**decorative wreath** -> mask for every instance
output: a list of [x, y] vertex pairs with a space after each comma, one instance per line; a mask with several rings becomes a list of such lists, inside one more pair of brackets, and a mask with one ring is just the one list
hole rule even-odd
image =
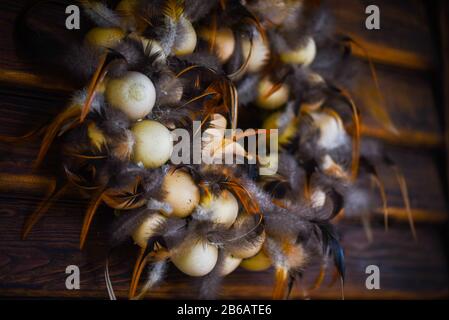
[[[29, 53], [43, 64], [49, 61], [82, 89], [75, 92], [68, 106], [45, 128], [43, 141], [36, 160], [36, 168], [44, 161], [51, 145], [56, 139], [61, 141], [62, 171], [49, 195], [26, 221], [23, 233], [24, 238], [54, 200], [60, 197], [67, 186], [75, 186], [91, 198], [81, 231], [80, 248], [84, 247], [90, 226], [98, 207], [103, 203], [111, 208], [111, 249], [132, 238], [139, 250], [130, 285], [129, 298], [141, 298], [163, 280], [170, 262], [188, 276], [201, 278], [199, 298], [216, 298], [221, 279], [240, 267], [258, 272], [273, 267], [275, 275], [273, 299], [287, 298], [296, 279], [301, 276], [311, 262], [321, 262], [322, 271], [314, 287], [320, 286], [328, 261], [333, 261], [343, 284], [345, 272], [344, 255], [332, 220], [340, 214], [367, 217], [380, 198], [387, 215], [385, 191], [376, 171], [375, 162], [387, 160], [377, 143], [360, 144], [360, 113], [346, 89], [355, 75], [350, 53], [354, 40], [334, 33], [329, 13], [318, 1], [306, 0], [124, 0], [114, 4], [87, 0], [79, 2], [83, 9], [83, 16], [81, 38], [61, 37], [33, 26], [29, 18], [35, 6], [29, 8], [18, 18], [17, 31], [24, 43], [34, 46]], [[191, 141], [200, 136], [199, 149], [191, 143], [192, 151], [187, 163], [173, 164], [175, 129], [184, 129]], [[250, 153], [241, 141], [246, 138], [273, 144], [270, 128], [278, 130], [279, 151], [264, 155]], [[194, 162], [194, 152], [213, 157], [214, 163]], [[105, 273], [109, 296], [115, 298], [107, 263]], [[241, 163], [222, 164], [225, 156], [244, 159]], [[381, 192], [372, 192], [369, 182], [373, 179]], [[237, 133], [239, 127], [259, 129]]]

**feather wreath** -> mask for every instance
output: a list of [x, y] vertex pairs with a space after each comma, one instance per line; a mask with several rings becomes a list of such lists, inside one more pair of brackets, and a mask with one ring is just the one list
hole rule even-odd
[[[319, 1], [229, 0], [124, 0], [112, 3], [86, 0], [79, 2], [90, 29], [78, 32], [76, 37], [64, 37], [39, 28], [29, 21], [37, 4], [24, 11], [17, 21], [17, 35], [21, 37], [21, 45], [30, 44], [32, 57], [59, 67], [79, 87], [67, 107], [45, 128], [26, 135], [22, 139], [43, 132], [43, 140], [35, 164], [37, 169], [44, 161], [54, 140], [61, 140], [64, 178], [60, 177], [40, 206], [25, 222], [23, 237], [27, 236], [39, 219], [68, 186], [74, 186], [91, 196], [80, 234], [80, 249], [84, 247], [97, 209], [103, 203], [115, 210], [111, 230], [111, 248], [117, 247], [132, 238], [138, 248], [128, 298], [139, 299], [163, 280], [169, 263], [173, 263], [183, 273], [201, 279], [199, 298], [217, 297], [221, 280], [240, 266], [256, 272], [274, 267], [275, 280], [273, 299], [286, 299], [295, 283], [314, 259], [322, 262], [322, 270], [313, 287], [317, 289], [323, 280], [328, 261], [332, 261], [343, 285], [345, 274], [344, 255], [333, 219], [341, 214], [360, 216], [365, 223], [378, 198], [370, 189], [369, 182], [373, 181], [378, 188], [388, 225], [388, 214], [385, 191], [376, 168], [385, 163], [394, 168], [409, 212], [407, 189], [404, 177], [376, 143], [360, 141], [360, 112], [345, 88], [354, 76], [350, 58], [351, 39], [334, 34], [328, 13]], [[170, 160], [173, 149], [172, 131], [178, 128], [188, 129], [191, 135], [208, 134], [211, 139], [201, 145], [202, 150], [220, 150], [222, 154], [241, 155], [248, 161], [248, 154], [242, 145], [224, 137], [225, 129], [237, 129], [239, 113], [252, 112], [257, 109], [264, 129], [279, 129], [279, 153], [258, 157], [256, 164], [193, 164], [175, 165]], [[106, 260], [105, 276], [110, 299], [115, 298]], [[279, 168], [270, 175], [260, 175], [260, 169]], [[377, 111], [388, 126], [393, 124], [386, 113]], [[47, 45], [34, 43], [36, 33]], [[202, 124], [195, 132], [192, 127], [193, 120]], [[7, 143], [21, 138], [1, 137]], [[410, 213], [410, 225], [415, 235], [413, 220]], [[377, 87], [377, 78], [372, 67], [374, 81]]]

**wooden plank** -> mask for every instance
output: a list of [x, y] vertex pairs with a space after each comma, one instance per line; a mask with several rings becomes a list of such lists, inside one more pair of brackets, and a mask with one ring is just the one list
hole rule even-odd
[[[405, 2], [397, 0], [393, 1], [379, 0], [373, 1], [369, 4], [377, 4], [381, 9], [381, 23], [382, 29], [378, 31], [368, 31], [365, 27], [365, 9], [368, 4], [361, 0], [327, 0], [326, 2], [335, 16], [337, 29], [359, 41], [370, 52], [370, 56], [377, 62], [420, 70], [428, 70], [433, 67], [435, 54], [428, 26], [428, 20], [424, 12], [424, 6], [422, 1], [417, 0]], [[32, 68], [29, 64], [17, 58], [14, 48], [13, 30], [14, 24], [14, 19], [27, 2], [26, 0], [2, 0], [0, 27], [3, 31], [0, 35], [0, 42], [3, 46], [2, 59], [0, 63], [0, 68], [6, 68], [23, 71]], [[46, 19], [63, 28], [65, 15], [63, 6], [46, 5], [44, 15], [54, 17]], [[365, 59], [363, 52], [358, 48], [354, 46], [354, 54]]]
[[52, 77], [47, 77], [32, 73], [24, 71], [0, 69], [0, 81], [12, 85], [17, 85], [30, 87], [42, 89], [46, 90], [63, 91], [73, 91], [75, 88], [65, 81], [60, 79], [56, 79]]
[[[330, 7], [335, 17], [335, 24], [338, 30], [351, 36], [362, 43], [369, 52], [371, 57], [377, 62], [419, 70], [428, 70], [433, 68], [435, 59], [435, 50], [429, 25], [429, 20], [425, 8], [424, 1], [416, 0], [407, 1], [395, 0], [376, 0], [368, 2], [361, 0], [328, 0], [324, 2]], [[366, 17], [365, 10], [368, 5], [377, 5], [381, 12], [381, 30], [366, 30], [365, 21]], [[356, 55], [363, 56], [363, 52], [354, 47]]]
[[446, 146], [446, 180], [449, 186], [449, 63], [447, 59], [449, 52], [449, 4], [445, 1], [439, 1], [439, 24], [441, 47], [441, 57], [443, 66], [442, 71], [442, 83], [441, 87], [443, 102], [443, 113], [445, 117], [445, 134], [444, 134]]
[[[397, 128], [397, 132], [392, 132], [387, 129], [371, 115], [370, 110], [374, 108], [374, 104], [381, 104], [374, 87], [373, 81], [367, 65], [361, 64], [360, 69], [353, 81], [355, 86], [351, 90], [357, 103], [362, 110], [362, 135], [380, 139], [392, 144], [416, 147], [441, 148], [444, 142], [439, 116], [434, 106], [435, 102], [430, 84], [426, 77], [413, 73], [394, 73], [390, 70], [381, 67], [377, 68], [381, 92], [385, 98], [386, 110], [391, 116]], [[60, 104], [65, 105], [69, 93], [74, 91], [69, 84], [60, 82], [24, 72], [18, 72], [0, 69], [0, 82], [4, 79], [11, 83], [24, 85], [34, 89], [49, 90], [49, 94], [43, 92], [40, 97], [44, 99], [51, 96], [62, 97]], [[7, 91], [3, 95], [17, 94], [26, 95], [29, 89], [22, 88], [21, 90]], [[3, 106], [7, 105], [9, 97], [5, 97]], [[406, 92], [409, 94], [398, 94], [398, 92]]]
[[[433, 212], [440, 217], [442, 212], [447, 212], [447, 201], [441, 176], [440, 163], [433, 155], [423, 151], [419, 152], [412, 149], [399, 149], [390, 147], [385, 149], [387, 155], [392, 158], [405, 175], [408, 186], [412, 209]], [[36, 197], [37, 194], [43, 195], [50, 180], [49, 174], [56, 174], [60, 164], [56, 161], [57, 157], [51, 157], [47, 163], [48, 169], [44, 168], [40, 174], [33, 173], [31, 168], [37, 149], [14, 147], [14, 153], [10, 154], [11, 147], [0, 144], [0, 191], [7, 192], [15, 192], [20, 191], [26, 196]], [[385, 186], [388, 198], [388, 205], [397, 208], [403, 208], [404, 204], [397, 180], [392, 169], [382, 164], [378, 169], [381, 178]], [[379, 198], [378, 207], [383, 206]], [[430, 222], [435, 219], [442, 220], [438, 218], [429, 218]], [[377, 194], [374, 188], [373, 193]]]
[[[19, 241], [20, 231], [24, 219], [37, 205], [50, 178], [46, 175], [38, 175], [30, 173], [30, 166], [37, 149], [37, 140], [21, 145], [0, 145], [0, 235], [0, 297], [107, 298], [103, 277], [103, 267], [107, 246], [107, 232], [112, 213], [103, 207], [95, 218], [86, 252], [78, 251], [79, 232], [87, 200], [78, 199], [70, 194], [52, 207], [48, 214], [36, 227], [28, 241]], [[376, 213], [380, 218], [373, 222], [374, 244], [368, 244], [359, 221], [344, 221], [337, 226], [344, 236], [343, 242], [348, 258], [348, 276], [345, 293], [346, 298], [366, 299], [407, 298], [448, 298], [448, 264], [440, 224], [447, 220], [447, 203], [441, 179], [441, 165], [434, 150], [426, 150], [388, 148], [388, 152], [403, 170], [409, 184], [414, 216], [418, 223], [418, 243], [414, 242], [404, 219], [403, 204], [391, 171], [382, 170], [392, 213], [400, 223], [392, 221], [389, 232], [384, 233], [380, 210]], [[5, 0], [0, 3], [0, 42], [5, 53], [0, 65], [0, 81], [9, 85], [0, 89], [1, 103], [0, 134], [20, 134], [51, 118], [64, 106], [70, 93], [59, 82], [37, 76], [32, 67], [16, 57], [12, 45], [11, 28], [16, 14], [24, 1]], [[364, 0], [348, 0], [344, 2], [332, 0], [337, 7], [337, 20], [343, 18], [343, 30], [351, 31], [354, 37], [360, 37], [374, 60], [382, 64], [399, 66], [421, 71], [434, 66], [431, 38], [420, 2], [374, 1], [381, 4], [383, 31], [370, 33], [358, 29], [364, 26]], [[438, 117], [428, 75], [422, 72], [399, 72], [397, 68], [380, 68], [380, 83], [385, 92], [388, 107], [399, 128], [399, 136], [386, 133], [373, 119], [364, 118], [366, 125], [362, 128], [366, 134], [397, 144], [418, 147], [426, 146], [439, 147], [442, 142], [442, 127]], [[222, 298], [271, 298], [272, 272], [252, 273], [240, 270], [225, 280]], [[130, 244], [115, 252], [111, 265], [112, 279], [120, 297], [126, 297], [135, 248]], [[195, 284], [172, 268], [167, 283], [150, 295], [154, 298], [196, 298]], [[364, 289], [365, 267], [369, 264], [377, 264], [381, 269], [381, 291], [371, 291]], [[82, 289], [78, 291], [65, 290], [65, 267], [70, 264], [80, 265]], [[336, 285], [331, 288], [325, 287], [309, 294], [314, 298], [340, 298], [340, 288]], [[309, 286], [317, 271], [314, 266], [304, 282], [303, 289]], [[366, 103], [373, 97], [360, 95], [357, 103], [366, 110]], [[51, 157], [48, 163], [54, 175], [58, 163]], [[293, 298], [304, 298], [304, 292], [295, 288]], [[369, 74], [365, 69], [365, 81]]]
[[[384, 72], [380, 67], [379, 76], [382, 90], [385, 94], [389, 111], [399, 113], [395, 120], [400, 122], [398, 126], [398, 133], [394, 134], [385, 130], [368, 117], [365, 121], [362, 131], [366, 136], [379, 138], [393, 144], [439, 148], [443, 142], [441, 126], [437, 113], [433, 108], [434, 101], [429, 79], [419, 75], [407, 74], [401, 76], [393, 75], [390, 69]], [[427, 22], [421, 11], [423, 11], [422, 5], [413, 0], [411, 7], [405, 7], [395, 0], [393, 5], [382, 0], [378, 3], [381, 8], [385, 7], [382, 14], [382, 19], [386, 21], [386, 27], [397, 23], [401, 25], [399, 37], [402, 41], [391, 41], [392, 34], [383, 32], [368, 32], [359, 25], [364, 26], [363, 16], [364, 8], [364, 3], [358, 0], [352, 0], [347, 4], [343, 5], [338, 1], [331, 1], [330, 6], [337, 16], [337, 25], [341, 24], [349, 30], [358, 30], [356, 37], [369, 39], [373, 38], [380, 49], [378, 51], [381, 56], [389, 56], [384, 54], [384, 50], [399, 50], [406, 53], [415, 54], [420, 50], [419, 55], [431, 56], [431, 53], [422, 51], [427, 47], [425, 42], [416, 47], [416, 39], [405, 35], [405, 28], [409, 34], [410, 27], [417, 31], [416, 38], [428, 39], [430, 30], [426, 27], [421, 26]], [[6, 68], [0, 69], [0, 80], [10, 81], [15, 84], [24, 84], [38, 88], [67, 90], [69, 86], [24, 70], [20, 71]], [[20, 2], [10, 6], [4, 5], [10, 17], [4, 21], [11, 27], [14, 15], [20, 8]], [[366, 66], [361, 72], [364, 80], [359, 82], [362, 87], [372, 87], [369, 70]], [[365, 102], [376, 100], [371, 95], [364, 93], [359, 97], [362, 107], [366, 107]], [[12, 47], [12, 39], [2, 39], [8, 48]], [[405, 17], [395, 15], [403, 8]], [[428, 122], [423, 125], [415, 122], [424, 120]], [[398, 92], [408, 92], [399, 96]], [[360, 90], [354, 90], [356, 96]], [[12, 59], [17, 59], [12, 52]], [[407, 61], [402, 56], [401, 61]], [[397, 49], [394, 45], [402, 47]], [[413, 16], [419, 14], [418, 18]], [[402, 112], [406, 112], [403, 117]], [[372, 33], [376, 34], [375, 38]]]
[[380, 44], [375, 44], [365, 40], [356, 35], [346, 31], [340, 31], [361, 45], [351, 44], [351, 50], [353, 55], [361, 59], [369, 59], [375, 63], [380, 64], [390, 65], [403, 68], [424, 71], [430, 70], [433, 66], [430, 60], [419, 54], [412, 52], [395, 48]]
[[[66, 95], [46, 94], [35, 91], [2, 88], [0, 92], [1, 99], [0, 110], [3, 116], [0, 120], [0, 134], [16, 136], [21, 135], [40, 124], [44, 124], [65, 106]], [[439, 164], [434, 157], [433, 151], [404, 148], [399, 149], [387, 148], [387, 153], [392, 154], [399, 167], [403, 169], [409, 183], [413, 209], [428, 210], [432, 212], [447, 212], [446, 202], [440, 177]], [[0, 143], [0, 169], [3, 174], [30, 175], [31, 168], [39, 147], [40, 139], [33, 139], [23, 144], [10, 144]], [[417, 108], [425, 101], [430, 93], [419, 93], [423, 89], [415, 89], [415, 99], [405, 98], [401, 100], [393, 96], [394, 90], [389, 91], [387, 98], [394, 99], [395, 104], [401, 107], [392, 116], [402, 121], [401, 115], [408, 119], [419, 119], [416, 124], [421, 126], [420, 131], [427, 130], [431, 132], [436, 128], [429, 128], [435, 121], [436, 115], [430, 114], [429, 119], [423, 120], [424, 116], [416, 114], [409, 109]], [[386, 186], [392, 199], [389, 205], [400, 208], [404, 206], [399, 192], [397, 183], [394, 179], [391, 172], [385, 172]], [[56, 156], [58, 152], [51, 152], [46, 164], [47, 170], [42, 171], [52, 174], [56, 174], [55, 168], [61, 167]], [[23, 183], [10, 176], [8, 184], [13, 188], [16, 183], [23, 187]], [[30, 193], [35, 188], [31, 186], [26, 188]], [[400, 122], [399, 124], [410, 127], [409, 123]], [[390, 75], [389, 83], [395, 83]], [[403, 137], [405, 144], [408, 136]], [[375, 129], [379, 131], [379, 123]], [[58, 150], [56, 145], [54, 151]]]
[[[396, 132], [392, 132], [383, 128], [379, 128], [378, 126], [368, 125], [362, 124], [361, 128], [361, 132], [362, 136], [371, 138], [375, 138], [386, 142], [393, 145], [413, 147], [417, 148], [421, 147], [426, 148], [433, 148], [440, 149], [444, 146], [444, 141], [442, 136], [438, 134], [424, 132], [420, 131], [401, 129]], [[350, 130], [352, 133], [352, 128]]]
[[[424, 209], [437, 212], [448, 212], [448, 205], [441, 176], [441, 163], [439, 158], [425, 150], [418, 150], [405, 148], [391, 147], [386, 147], [385, 152], [397, 165], [403, 173], [407, 182], [412, 209]], [[403, 208], [404, 204], [398, 186], [394, 172], [388, 167], [382, 166], [378, 168], [380, 177], [385, 184], [389, 206]]]
[[[361, 131], [368, 136], [380, 138], [392, 143], [402, 145], [414, 145], [418, 147], [440, 147], [444, 144], [442, 125], [436, 103], [430, 77], [426, 75], [410, 71], [398, 70], [383, 66], [376, 65], [376, 72], [379, 84], [381, 97], [376, 89], [369, 67], [367, 63], [360, 63], [355, 75], [350, 90], [357, 105], [361, 109], [363, 126]], [[386, 110], [398, 132], [391, 131], [386, 125], [384, 120], [377, 119], [374, 112], [380, 106]]]
[[[412, 216], [415, 223], [428, 223], [441, 224], [446, 223], [449, 219], [448, 212], [436, 211], [432, 211], [420, 209], [411, 209]], [[390, 219], [406, 223], [409, 223], [409, 219], [407, 210], [403, 207], [388, 207], [389, 220]], [[384, 213], [383, 208], [379, 208], [374, 211], [374, 213], [378, 219], [384, 219]]]
[[[107, 224], [111, 214], [102, 210], [95, 219], [86, 250], [81, 253], [78, 249], [79, 230], [82, 220], [81, 205], [71, 202], [64, 202], [56, 205], [36, 228], [27, 241], [19, 241], [20, 228], [26, 211], [31, 211], [30, 202], [23, 200], [18, 208], [16, 200], [11, 200], [2, 196], [2, 202], [0, 230], [3, 239], [0, 245], [0, 296], [17, 296], [38, 297], [107, 298], [103, 277], [103, 269], [106, 250]], [[381, 226], [374, 228], [374, 243], [369, 244], [360, 225], [350, 224], [339, 224], [338, 228], [344, 236], [343, 241], [347, 257], [347, 282], [345, 288], [346, 299], [391, 298], [439, 298], [448, 296], [448, 286], [447, 264], [439, 234], [435, 229], [422, 226], [418, 227], [419, 241], [415, 244], [408, 229], [396, 225], [385, 233]], [[243, 270], [239, 270], [226, 279], [221, 297], [225, 299], [244, 298], [270, 298], [273, 281], [272, 272], [252, 273]], [[119, 296], [126, 297], [133, 260], [136, 250], [131, 244], [127, 244], [113, 253], [111, 264], [111, 274], [114, 286]], [[188, 278], [171, 268], [166, 282], [149, 296], [152, 298], [196, 298], [196, 283], [194, 279]], [[65, 267], [72, 264], [79, 266], [81, 271], [81, 290], [76, 292], [65, 290]], [[381, 272], [381, 291], [370, 291], [365, 288], [365, 267], [372, 264], [379, 265]], [[313, 298], [340, 298], [340, 290], [338, 284], [328, 288], [331, 277], [329, 272], [322, 288], [307, 295]], [[317, 272], [316, 265], [310, 269], [301, 288], [308, 288]], [[295, 299], [304, 298], [304, 292], [296, 288], [292, 294]], [[433, 253], [429, 256], [429, 247]]]
[[[33, 174], [22, 174], [0, 173], [0, 192], [3, 192], [4, 194], [13, 193], [25, 195], [28, 199], [40, 199], [36, 195], [44, 197], [44, 193], [55, 180], [56, 179], [45, 176]], [[441, 224], [446, 223], [449, 219], [448, 213], [440, 211], [430, 211], [430, 210], [414, 208], [412, 211], [413, 218], [416, 223], [426, 223]], [[408, 223], [408, 214], [404, 207], [389, 207], [388, 209], [390, 219], [396, 220], [401, 222]], [[384, 213], [383, 208], [380, 206], [373, 212], [378, 219], [383, 219]], [[79, 193], [74, 190], [68, 190], [66, 196], [79, 196]]]

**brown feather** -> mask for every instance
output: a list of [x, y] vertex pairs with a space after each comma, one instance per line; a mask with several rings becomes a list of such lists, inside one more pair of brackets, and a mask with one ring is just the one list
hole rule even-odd
[[144, 256], [147, 248], [146, 246], [144, 247], [139, 248], [139, 252], [134, 266], [129, 291], [129, 299], [131, 299], [135, 296], [136, 288], [137, 290], [138, 275], [140, 279], [141, 269], [141, 265], [142, 265], [144, 261]]
[[408, 218], [411, 231], [414, 239], [417, 240], [417, 236], [412, 213], [411, 208], [408, 190], [407, 183], [405, 178], [401, 170], [397, 166], [393, 166], [395, 173], [400, 189], [401, 193], [405, 206]]
[[375, 89], [376, 94], [380, 103], [376, 103], [370, 104], [370, 111], [373, 115], [375, 119], [388, 130], [394, 133], [398, 132], [391, 118], [386, 109], [386, 102], [381, 90], [377, 74], [374, 63], [367, 49], [361, 44], [357, 41], [349, 37], [348, 41], [361, 49], [369, 64], [371, 75], [374, 83]]
[[235, 194], [247, 213], [252, 214], [260, 214], [260, 209], [258, 204], [254, 197], [251, 194], [246, 188], [236, 181], [228, 181], [222, 183], [231, 191]]
[[26, 239], [33, 227], [48, 210], [53, 203], [55, 201], [60, 198], [67, 189], [70, 184], [66, 184], [57, 191], [57, 185], [56, 181], [53, 181], [49, 189], [47, 197], [43, 200], [36, 210], [28, 217], [24, 225], [22, 233], [22, 239]]
[[385, 230], [387, 231], [388, 229], [388, 222], [389, 214], [388, 207], [387, 198], [384, 185], [377, 173], [372, 173], [372, 178], [378, 189], [381, 197], [383, 209], [384, 217]]
[[272, 297], [275, 300], [281, 300], [285, 299], [288, 283], [288, 271], [286, 268], [282, 267], [277, 267], [275, 271], [275, 283], [273, 292]]
[[129, 210], [136, 209], [141, 207], [145, 204], [147, 200], [143, 196], [144, 192], [141, 188], [141, 179], [137, 178], [129, 185], [119, 189], [110, 188], [104, 191], [102, 198], [105, 203], [109, 206], [116, 209], [125, 210]]
[[324, 280], [326, 273], [326, 265], [324, 262], [320, 267], [319, 273], [313, 283], [310, 287], [309, 289], [310, 291], [315, 290], [320, 288]]
[[163, 9], [163, 14], [168, 17], [175, 21], [178, 21], [181, 17], [184, 12], [184, 1], [180, 0], [167, 0]]
[[34, 165], [35, 168], [39, 167], [44, 159], [50, 147], [54, 140], [60, 132], [61, 128], [69, 123], [69, 121], [73, 120], [79, 117], [81, 111], [80, 106], [76, 105], [72, 105], [57, 116], [55, 120], [47, 127], [37, 158]]
[[87, 98], [81, 112], [80, 119], [81, 124], [85, 119], [90, 110], [90, 108], [95, 97], [95, 95], [100, 85], [104, 79], [107, 73], [107, 69], [105, 66], [109, 53], [107, 51], [101, 55], [99, 63], [95, 72], [89, 84]]
[[83, 224], [80, 236], [80, 249], [82, 250], [84, 246], [91, 223], [94, 216], [100, 204], [101, 204], [104, 191], [103, 189], [100, 189], [92, 198], [90, 202], [84, 218]]
[[354, 182], [358, 175], [360, 159], [360, 149], [361, 131], [361, 127], [360, 110], [358, 109], [351, 96], [346, 90], [340, 89], [343, 97], [348, 103], [351, 109], [352, 115], [353, 120], [354, 130], [352, 134], [353, 141], [352, 150], [352, 162], [351, 167], [352, 179]]

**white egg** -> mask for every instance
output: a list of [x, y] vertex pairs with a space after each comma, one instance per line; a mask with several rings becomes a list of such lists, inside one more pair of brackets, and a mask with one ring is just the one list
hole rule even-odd
[[243, 59], [246, 59], [251, 52], [247, 65], [247, 70], [250, 72], [257, 72], [261, 70], [265, 66], [269, 59], [270, 55], [270, 50], [260, 35], [258, 37], [254, 37], [253, 41], [252, 50], [251, 47], [251, 42], [246, 39], [242, 41]]
[[214, 41], [213, 45], [213, 49], [219, 59], [222, 63], [226, 62], [232, 55], [235, 49], [235, 40], [234, 35], [231, 29], [227, 28], [218, 29], [215, 35], [215, 39], [213, 39], [213, 34], [211, 30], [205, 28], [200, 31], [200, 37], [201, 37], [210, 43]]
[[178, 217], [183, 218], [191, 214], [200, 201], [200, 194], [199, 189], [189, 174], [183, 171], [178, 170], [166, 175], [162, 185], [162, 189], [165, 193], [164, 201], [168, 203], [173, 210], [170, 214], [172, 214]]
[[150, 113], [156, 101], [156, 91], [153, 82], [146, 76], [138, 72], [128, 72], [123, 77], [109, 80], [106, 87], [106, 98], [110, 105], [122, 111], [132, 120], [138, 120], [143, 118]]
[[271, 267], [271, 261], [269, 257], [265, 254], [263, 250], [260, 250], [256, 255], [250, 258], [243, 260], [240, 266], [247, 270], [258, 272], [256, 271], [262, 271], [266, 270]]
[[313, 38], [309, 37], [302, 46], [296, 49], [285, 52], [280, 55], [281, 60], [285, 63], [294, 64], [298, 64], [306, 66], [310, 65], [314, 60], [316, 56], [317, 51], [316, 44]]
[[224, 258], [223, 256], [222, 267], [220, 271], [221, 276], [226, 276], [236, 270], [242, 261], [242, 259], [233, 257], [231, 254], [225, 254]]
[[206, 275], [212, 271], [217, 263], [218, 255], [218, 251], [217, 247], [202, 241], [191, 241], [190, 243], [183, 245], [183, 247], [173, 251], [171, 255], [171, 260], [176, 267], [182, 272], [193, 277], [201, 277]]
[[225, 190], [217, 197], [212, 197], [212, 199], [208, 199], [203, 202], [202, 206], [210, 211], [210, 220], [218, 224], [222, 224], [227, 227], [230, 227], [235, 221], [237, 217], [239, 210], [239, 205], [237, 200], [231, 192]]
[[258, 89], [257, 105], [264, 109], [273, 110], [278, 108], [284, 105], [288, 101], [289, 95], [289, 87], [285, 84], [283, 84], [273, 92], [271, 92], [273, 89], [274, 83], [269, 80], [268, 78], [264, 78], [259, 82]]
[[133, 239], [136, 244], [143, 248], [147, 246], [147, 241], [148, 243], [149, 238], [155, 235], [159, 227], [166, 221], [165, 217], [159, 214], [155, 213], [146, 218], [137, 228], [133, 233], [132, 236]]
[[145, 168], [156, 168], [161, 166], [167, 162], [170, 158], [173, 150], [173, 138], [170, 131], [160, 123], [152, 120], [144, 120], [139, 122], [138, 122], [132, 127], [132, 131], [135, 137], [135, 142], [133, 158], [134, 162], [138, 163], [142, 163]]
[[182, 30], [181, 32], [182, 36], [177, 38], [174, 46], [173, 51], [175, 55], [180, 56], [189, 54], [193, 53], [196, 47], [197, 41], [197, 36], [195, 30], [192, 25], [190, 21], [182, 17], [180, 19], [180, 26]]
[[85, 40], [89, 45], [100, 48], [111, 48], [118, 44], [125, 36], [125, 34], [123, 30], [119, 28], [111, 28], [95, 27], [88, 32], [85, 37]]

